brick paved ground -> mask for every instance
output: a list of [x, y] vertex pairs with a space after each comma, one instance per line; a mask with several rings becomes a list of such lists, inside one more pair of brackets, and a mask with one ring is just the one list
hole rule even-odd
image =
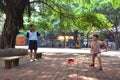
[[[96, 63], [96, 67], [89, 67], [90, 62], [88, 61], [91, 59], [84, 54], [62, 54], [48, 53], [50, 54], [45, 54], [43, 55], [43, 59], [40, 59], [36, 62], [34, 62], [30, 63], [28, 57], [28, 56], [22, 58], [20, 62], [20, 66], [18, 67], [12, 68], [14, 69], [4, 70], [2, 67], [0, 70], [0, 80], [120, 80], [120, 58], [118, 57], [114, 57], [104, 56], [102, 57], [103, 65], [103, 71], [99, 71], [97, 68], [97, 61]], [[71, 57], [75, 58], [75, 63], [73, 64], [68, 64], [66, 60]]]

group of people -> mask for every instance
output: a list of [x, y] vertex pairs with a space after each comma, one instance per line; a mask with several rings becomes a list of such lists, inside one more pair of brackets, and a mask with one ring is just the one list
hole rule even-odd
[[[30, 54], [29, 52], [30, 60], [31, 62], [36, 61], [37, 61], [36, 57], [37, 49], [38, 48], [37, 45], [37, 40], [40, 35], [35, 29], [35, 27], [32, 23], [30, 26], [30, 29], [27, 33], [27, 37], [29, 40], [29, 44]], [[102, 70], [101, 54], [101, 49], [100, 51], [101, 44], [102, 46], [104, 42], [99, 41], [99, 37], [97, 34], [93, 35], [92, 42], [90, 44], [90, 55], [92, 58], [92, 63], [89, 65], [93, 67], [95, 66], [95, 58], [97, 57], [98, 58], [99, 66], [99, 70]], [[32, 58], [32, 55], [34, 55], [34, 58]]]

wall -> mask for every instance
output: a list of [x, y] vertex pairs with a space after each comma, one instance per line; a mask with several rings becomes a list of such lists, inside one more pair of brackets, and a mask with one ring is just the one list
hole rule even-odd
[[26, 44], [26, 38], [22, 36], [20, 36], [16, 38], [16, 45], [19, 46], [25, 46]]

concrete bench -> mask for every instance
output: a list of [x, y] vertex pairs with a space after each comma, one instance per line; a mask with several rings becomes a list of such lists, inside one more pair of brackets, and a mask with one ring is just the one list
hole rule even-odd
[[5, 68], [8, 69], [13, 68], [11, 67], [19, 66], [19, 62], [20, 56], [15, 56], [11, 57], [0, 57], [0, 60], [3, 60], [4, 62]]
[[12, 68], [12, 67], [20, 65], [19, 64], [19, 60], [21, 56], [29, 55], [28, 54], [28, 50], [26, 49], [17, 49], [13, 48], [9, 48], [7, 49], [0, 49], [0, 60], [3, 60], [5, 65], [5, 68], [8, 69]]
[[17, 49], [13, 48], [9, 48], [7, 49], [0, 49], [0, 57], [6, 57], [19, 56], [23, 56], [28, 55], [28, 50], [26, 49]]

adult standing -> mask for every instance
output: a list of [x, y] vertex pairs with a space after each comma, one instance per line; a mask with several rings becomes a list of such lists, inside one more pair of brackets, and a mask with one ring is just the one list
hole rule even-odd
[[[37, 42], [38, 38], [40, 35], [35, 29], [35, 27], [32, 23], [30, 26], [30, 29], [27, 33], [27, 37], [29, 40], [29, 45], [30, 53], [29, 54], [30, 58], [30, 62], [37, 61], [36, 56], [38, 46]], [[34, 58], [32, 58], [33, 53], [34, 53]], [[33, 51], [34, 51], [35, 52], [33, 52]]]

